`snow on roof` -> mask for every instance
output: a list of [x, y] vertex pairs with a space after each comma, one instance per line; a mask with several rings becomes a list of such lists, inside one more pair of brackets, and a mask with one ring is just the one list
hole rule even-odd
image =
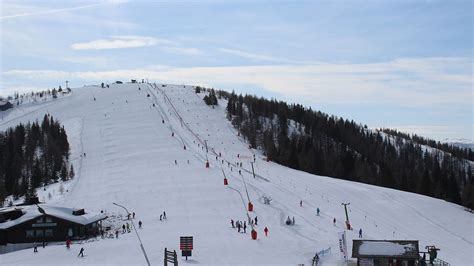
[[[38, 204], [38, 206], [42, 208], [46, 214], [51, 216], [69, 221], [75, 223], [83, 225], [89, 224], [107, 218], [107, 216], [101, 213], [95, 213], [87, 212], [82, 215], [73, 215], [73, 211], [78, 210], [75, 208], [63, 207], [44, 204]], [[0, 224], [0, 229], [7, 229], [25, 222], [36, 218], [42, 216], [42, 213], [38, 209], [37, 205], [30, 205], [28, 206], [20, 206], [0, 209], [0, 213], [4, 213], [20, 209], [22, 210], [23, 214], [22, 216], [16, 219], [12, 220], [8, 220]]]
[[414, 248], [412, 244], [402, 244], [387, 242], [366, 242], [361, 244], [359, 248], [359, 254], [362, 255], [381, 255], [392, 256], [403, 255], [406, 251], [406, 249], [412, 249]]
[[365, 258], [368, 257], [389, 257], [418, 258], [418, 241], [390, 240], [354, 240], [353, 251], [353, 257]]

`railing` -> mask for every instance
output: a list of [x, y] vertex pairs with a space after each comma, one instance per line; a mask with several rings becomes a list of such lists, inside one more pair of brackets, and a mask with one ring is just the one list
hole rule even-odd
[[447, 262], [443, 260], [437, 258], [437, 260], [436, 258], [433, 262], [433, 266], [450, 266], [450, 263]]
[[314, 257], [313, 258], [312, 262], [312, 266], [317, 266], [321, 258], [330, 254], [331, 254], [331, 247], [326, 248], [328, 249], [324, 249], [316, 253]]
[[[447, 262], [441, 259], [437, 258], [433, 260], [433, 264], [432, 262], [431, 264], [429, 259], [425, 259], [424, 264], [420, 264], [422, 265], [431, 266], [450, 266], [450, 263]], [[421, 262], [424, 260], [419, 261]]]

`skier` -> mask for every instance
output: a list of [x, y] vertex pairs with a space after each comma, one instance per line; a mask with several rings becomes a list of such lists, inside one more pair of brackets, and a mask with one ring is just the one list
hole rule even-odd
[[246, 230], [247, 226], [245, 220], [243, 226], [244, 233], [246, 233]]
[[320, 214], [320, 210], [318, 206], [317, 211], [317, 216], [321, 215]]
[[241, 170], [239, 170], [239, 175], [241, 175]]
[[125, 233], [125, 228], [126, 228], [124, 223], [122, 226], [122, 233]]
[[304, 201], [300, 200], [300, 207], [302, 207], [303, 202]]
[[130, 233], [131, 232], [129, 223], [127, 222], [126, 224], [127, 232]]
[[173, 161], [175, 162], [175, 165], [177, 165], [177, 160]]
[[162, 216], [164, 215], [160, 214], [160, 221], [162, 221]]
[[334, 218], [333, 221], [333, 225], [336, 226], [336, 218]]
[[84, 253], [84, 249], [82, 246], [78, 255], [79, 258], [79, 256], [84, 257], [83, 251]]
[[289, 216], [288, 215], [286, 222], [285, 221], [286, 225], [291, 225], [291, 220]]
[[34, 253], [37, 253], [38, 252], [36, 242], [34, 248]]
[[360, 227], [359, 234], [359, 238], [362, 238], [362, 230]]
[[232, 228], [235, 228], [234, 222], [232, 218], [231, 220], [231, 224]]
[[135, 212], [132, 213], [132, 218], [135, 219]]
[[139, 223], [139, 229], [141, 229], [142, 225], [142, 221], [139, 221], [138, 225]]
[[70, 249], [71, 241], [70, 239], [67, 239], [66, 244], [66, 248], [69, 250]]
[[255, 221], [255, 225], [258, 225], [258, 220], [257, 215], [254, 220]]
[[166, 219], [168, 218], [166, 216], [166, 212], [164, 210], [163, 215], [163, 219], [167, 220]]
[[115, 234], [117, 239], [118, 239], [119, 231], [117, 230], [116, 229]]
[[293, 215], [292, 221], [292, 225], [295, 225], [295, 217]]
[[419, 265], [424, 266], [428, 265], [426, 263], [426, 253], [424, 253], [422, 258], [420, 258], [420, 261]]
[[267, 227], [266, 228], [265, 226], [264, 231], [266, 238], [268, 235], [268, 231], [269, 231]]
[[237, 221], [237, 227], [239, 234], [240, 232], [241, 226], [239, 221]]
[[100, 230], [101, 238], [104, 239], [104, 230], [102, 229]]

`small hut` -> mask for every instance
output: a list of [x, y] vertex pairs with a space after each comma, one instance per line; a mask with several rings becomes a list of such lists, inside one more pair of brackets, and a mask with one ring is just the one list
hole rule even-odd
[[9, 101], [2, 98], [0, 98], [0, 111], [4, 111], [13, 107], [13, 106]]
[[1, 246], [9, 244], [44, 242], [65, 241], [68, 239], [85, 239], [96, 236], [100, 233], [101, 225], [101, 221], [108, 217], [102, 213], [88, 212], [81, 208], [74, 208], [50, 205], [41, 204], [30, 205], [14, 206], [0, 209], [0, 255], [2, 252]]

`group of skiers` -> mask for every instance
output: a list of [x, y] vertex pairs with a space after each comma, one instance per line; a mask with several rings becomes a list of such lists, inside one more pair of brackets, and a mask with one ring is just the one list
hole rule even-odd
[[131, 212], [133, 213], [128, 213], [127, 216], [127, 220], [128, 220], [132, 219], [130, 218], [135, 219], [135, 212]]
[[291, 220], [289, 216], [288, 216], [285, 222], [286, 225], [295, 225], [295, 217], [293, 216]]
[[[72, 242], [70, 239], [67, 239], [66, 242], [66, 248], [69, 250], [71, 246]], [[84, 249], [82, 246], [77, 256], [78, 257], [84, 257]]]
[[[234, 222], [231, 218], [231, 224], [232, 228], [237, 228], [239, 233], [243, 228], [243, 233], [246, 233], [247, 224], [244, 220], [243, 224], [241, 221], [236, 221], [234, 225]], [[257, 216], [253, 219], [252, 220], [249, 216], [248, 219], [248, 224], [251, 225], [258, 225], [258, 218]]]
[[[130, 233], [132, 228], [131, 229], [131, 225], [127, 222], [128, 223], [122, 224], [122, 234], [126, 233]], [[136, 214], [134, 213], [136, 212], [132, 212], [127, 214], [127, 220], [135, 219]], [[121, 230], [117, 229], [115, 231], [115, 238], [119, 239], [118, 238], [120, 231]], [[143, 225], [142, 221], [140, 219], [138, 222], [139, 229], [141, 229]], [[101, 231], [101, 234], [103, 234], [103, 231]]]
[[[232, 229], [233, 228], [237, 228], [237, 232], [246, 234], [247, 225], [247, 221], [243, 221], [243, 222], [239, 220], [235, 221], [232, 218], [230, 221]], [[249, 216], [248, 218], [248, 224], [253, 226], [253, 225], [257, 226], [258, 224], [258, 218], [257, 216], [253, 219], [252, 220]], [[268, 236], [269, 229], [266, 227], [264, 229], [265, 236]]]
[[166, 213], [164, 210], [162, 214], [160, 214], [160, 216], [159, 220], [162, 221], [167, 219]]
[[246, 234], [247, 225], [245, 221], [242, 224], [242, 221], [239, 221], [239, 220], [234, 223], [234, 221], [235, 220], [231, 219], [231, 224], [232, 228], [237, 228], [237, 231], [240, 233], [242, 230], [244, 234], [245, 232]]
[[122, 234], [126, 233], [126, 232], [130, 233], [131, 232], [130, 225], [128, 222], [127, 223], [122, 225]]
[[[72, 242], [70, 239], [67, 239], [66, 242], [66, 246], [67, 250], [71, 250], [70, 249]], [[84, 257], [84, 249], [82, 246], [77, 257]], [[33, 246], [33, 251], [34, 253], [38, 253], [38, 246], [35, 242], [34, 248]], [[47, 244], [46, 242], [42, 242], [42, 247], [45, 248]]]

